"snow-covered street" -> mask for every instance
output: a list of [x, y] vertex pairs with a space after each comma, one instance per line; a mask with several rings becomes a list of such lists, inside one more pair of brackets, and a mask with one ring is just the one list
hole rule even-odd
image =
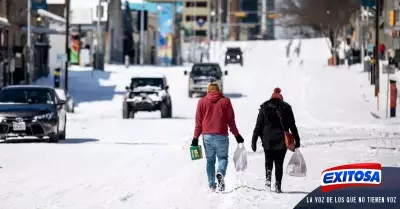
[[[170, 208], [190, 209], [223, 208], [292, 208], [309, 192], [319, 186], [321, 172], [328, 167], [353, 162], [380, 162], [384, 166], [400, 166], [400, 119], [375, 119], [370, 112], [376, 109], [376, 100], [368, 83], [368, 74], [361, 74], [361, 66], [345, 67], [327, 67], [328, 49], [325, 39], [303, 40], [302, 56], [303, 66], [294, 60], [291, 65], [287, 64], [284, 47], [287, 41], [237, 43], [244, 48], [244, 66], [229, 65], [224, 68], [223, 57], [218, 60], [228, 75], [224, 79], [224, 94], [231, 98], [235, 112], [238, 129], [244, 138], [249, 160], [248, 169], [242, 173], [236, 173], [231, 159], [237, 144], [234, 137], [230, 134], [230, 161], [226, 178], [227, 188], [225, 194], [208, 192], [205, 160], [190, 161], [189, 148], [193, 135], [195, 110], [199, 98], [188, 98], [188, 77], [182, 72], [190, 67], [129, 67], [108, 65], [105, 72], [93, 72], [89, 69], [72, 68], [70, 72], [70, 92], [78, 104], [74, 113], [68, 115], [66, 140], [56, 144], [32, 142], [0, 143], [0, 209], [38, 208], [76, 209], [123, 208], [153, 209]], [[264, 155], [260, 143], [256, 154], [250, 150], [251, 138], [260, 104], [269, 98], [275, 87], [280, 87], [285, 101], [292, 105], [301, 139], [301, 149], [308, 167], [307, 178], [295, 178], [284, 174], [282, 189], [284, 194], [275, 194], [265, 189]], [[122, 119], [122, 107], [123, 95], [132, 75], [143, 71], [160, 72], [166, 75], [172, 99], [173, 119], [160, 119], [160, 113], [138, 113], [135, 119]], [[38, 81], [39, 84], [51, 84], [51, 77]], [[287, 152], [285, 167], [292, 154]], [[386, 98], [384, 90], [381, 98]], [[382, 99], [382, 107], [387, 103]]]

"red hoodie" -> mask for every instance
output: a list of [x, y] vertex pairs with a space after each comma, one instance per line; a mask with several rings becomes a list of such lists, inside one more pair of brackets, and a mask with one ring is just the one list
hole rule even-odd
[[214, 134], [228, 136], [228, 125], [231, 133], [235, 136], [240, 135], [236, 126], [234, 113], [232, 105], [230, 99], [225, 97], [221, 93], [213, 92], [208, 94], [204, 97], [199, 100], [196, 112], [196, 122], [194, 134], [194, 138], [198, 139], [201, 134]]

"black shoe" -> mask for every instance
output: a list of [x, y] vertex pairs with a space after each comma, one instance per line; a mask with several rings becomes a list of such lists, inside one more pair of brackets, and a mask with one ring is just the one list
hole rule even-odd
[[224, 177], [222, 174], [223, 173], [218, 172], [216, 176], [218, 183], [218, 187], [219, 191], [223, 191], [225, 190], [225, 186]]
[[275, 186], [275, 192], [278, 193], [282, 193], [281, 187], [281, 183], [276, 183]]
[[268, 187], [271, 187], [271, 174], [272, 172], [268, 170], [266, 176], [266, 183], [264, 184]]

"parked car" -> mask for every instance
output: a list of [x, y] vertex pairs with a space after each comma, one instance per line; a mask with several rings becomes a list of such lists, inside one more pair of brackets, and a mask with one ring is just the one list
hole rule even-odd
[[59, 88], [55, 88], [55, 90], [58, 96], [61, 100], [65, 100], [66, 101], [66, 105], [65, 103], [64, 107], [67, 112], [74, 113], [74, 110], [75, 104], [72, 97], [71, 96], [65, 89]]
[[240, 47], [233, 47], [231, 48], [227, 48], [227, 50], [225, 56], [225, 67], [228, 64], [235, 64], [239, 63], [242, 67], [243, 65], [243, 54]]
[[[198, 63], [193, 65], [191, 70], [189, 74], [188, 95], [191, 99], [192, 98], [194, 94], [201, 94], [203, 95], [207, 93], [207, 89], [208, 85], [212, 80], [212, 82], [216, 82], [218, 83], [220, 87], [222, 92], [223, 92], [223, 76], [229, 75], [227, 71], [225, 71], [223, 75], [221, 68], [218, 63]], [[184, 71], [184, 75], [186, 75], [189, 73], [186, 71]]]
[[48, 136], [48, 142], [56, 143], [60, 140], [65, 139], [66, 131], [66, 123], [67, 119], [66, 112], [63, 107], [65, 105], [66, 101], [59, 98], [54, 88], [50, 87], [30, 85], [18, 85], [14, 86], [8, 86], [3, 88], [0, 93], [0, 140], [7, 140], [14, 137], [37, 137], [41, 139]]
[[134, 118], [136, 113], [142, 111], [151, 112], [156, 111], [160, 111], [161, 115], [161, 118], [172, 118], [172, 104], [171, 97], [168, 91], [169, 88], [166, 77], [162, 74], [155, 73], [157, 74], [140, 74], [131, 78], [131, 82], [129, 86], [126, 87], [127, 92], [124, 98], [122, 114], [124, 119], [130, 118]]

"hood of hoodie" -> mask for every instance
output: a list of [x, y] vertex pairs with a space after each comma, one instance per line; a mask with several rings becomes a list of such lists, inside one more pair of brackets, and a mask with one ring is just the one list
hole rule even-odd
[[220, 100], [220, 99], [224, 97], [222, 94], [223, 93], [217, 92], [211, 92], [207, 94], [206, 97], [209, 100], [213, 103], [215, 103]]

